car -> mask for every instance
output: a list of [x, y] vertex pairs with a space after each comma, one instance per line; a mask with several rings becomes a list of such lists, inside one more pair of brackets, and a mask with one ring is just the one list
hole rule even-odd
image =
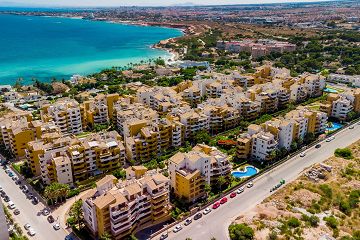
[[315, 148], [320, 148], [321, 146], [321, 144], [317, 144], [316, 143]]
[[247, 186], [249, 188], [251, 188], [253, 186], [253, 182], [252, 181], [248, 183]]
[[24, 229], [27, 230], [31, 227], [29, 223], [28, 223], [24, 225]]
[[11, 199], [7, 196], [4, 196], [4, 200], [5, 202], [9, 202], [10, 200]]
[[350, 129], [354, 129], [354, 125], [353, 125], [348, 128]]
[[173, 230], [174, 233], [178, 232], [182, 230], [182, 226], [180, 225], [179, 225], [175, 226], [175, 228]]
[[34, 196], [32, 200], [33, 204], [38, 204], [39, 201], [37, 197]]
[[356, 124], [360, 125], [360, 121]]
[[218, 202], [214, 203], [212, 207], [213, 209], [217, 209], [220, 205], [220, 204], [221, 203]]
[[194, 220], [197, 220], [201, 218], [202, 217], [202, 213], [198, 213], [194, 215]]
[[225, 197], [220, 200], [220, 204], [224, 204], [228, 201], [226, 197]]
[[18, 177], [17, 176], [13, 176], [12, 179], [12, 180], [16, 182], [18, 179]]
[[192, 223], [192, 220], [189, 218], [185, 220], [184, 225], [186, 226]]
[[16, 182], [15, 180], [15, 184], [20, 185], [22, 183], [20, 179], [19, 178]]
[[9, 201], [8, 204], [9, 209], [15, 209], [16, 207], [16, 205], [11, 201]]
[[331, 140], [332, 139], [328, 138], [327, 137], [326, 142], [330, 142]]
[[29, 191], [28, 187], [25, 185], [22, 187], [22, 192], [24, 193], [28, 193]]
[[15, 209], [14, 212], [15, 215], [19, 215], [20, 214], [20, 210], [19, 209]]
[[28, 193], [27, 196], [28, 199], [33, 199], [34, 195], [32, 193]]
[[52, 215], [49, 215], [47, 218], [47, 219], [49, 223], [53, 223], [55, 220]]
[[45, 209], [43, 211], [43, 215], [45, 216], [49, 215], [49, 211]]
[[9, 177], [13, 177], [14, 175], [10, 170], [8, 174]]
[[57, 223], [53, 225], [53, 227], [55, 230], [59, 230], [60, 229], [60, 225]]
[[168, 237], [168, 233], [164, 233], [160, 236], [160, 240], [163, 240], [167, 238]]
[[237, 193], [236, 195], [236, 192], [232, 192], [230, 195], [230, 198], [232, 198], [236, 197]]
[[3, 191], [0, 191], [0, 193], [1, 197], [5, 197], [6, 195], [7, 194]]
[[31, 236], [37, 235], [36, 234], [36, 233], [34, 229], [33, 228], [29, 228], [28, 230], [28, 234]]
[[0, 191], [3, 191], [3, 189], [0, 185]]
[[237, 194], [243, 193], [241, 192], [244, 192], [244, 187], [239, 188], [236, 192], [237, 192]]
[[10, 171], [10, 169], [6, 167], [5, 169], [5, 173], [8, 174]]
[[304, 153], [303, 151], [300, 155], [300, 157], [305, 157], [306, 155], [305, 151]]
[[69, 235], [68, 234], [65, 238], [65, 240], [73, 240], [73, 238]]
[[204, 209], [203, 214], [206, 215], [211, 212], [211, 209], [207, 207], [208, 208]]

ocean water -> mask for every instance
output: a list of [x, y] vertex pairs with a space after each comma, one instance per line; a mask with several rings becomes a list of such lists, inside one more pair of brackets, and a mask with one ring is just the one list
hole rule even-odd
[[32, 82], [31, 78], [36, 78], [42, 81], [49, 81], [54, 77], [59, 79], [68, 78], [74, 74], [89, 74], [105, 68], [126, 66], [130, 62], [134, 63], [157, 57], [170, 58], [169, 54], [163, 50], [151, 49], [150, 46], [164, 39], [181, 36], [182, 32], [177, 29], [128, 25], [68, 18], [4, 15], [0, 14], [0, 84], [14, 84], [18, 78], [23, 78], [23, 83], [28, 84]]

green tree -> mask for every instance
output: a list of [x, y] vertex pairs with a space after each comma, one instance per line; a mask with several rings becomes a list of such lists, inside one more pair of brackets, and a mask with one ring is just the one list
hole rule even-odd
[[100, 236], [99, 240], [112, 240], [112, 238], [111, 234], [107, 233], [109, 232], [105, 232]]
[[194, 139], [195, 143], [203, 143], [208, 144], [210, 142], [211, 138], [211, 137], [207, 131], [203, 130], [199, 131], [195, 134]]
[[53, 204], [54, 200], [58, 200], [59, 198], [64, 199], [68, 194], [70, 190], [69, 186], [66, 184], [61, 184], [57, 182], [56, 182], [47, 186], [44, 191], [44, 195], [49, 201], [50, 199], [51, 204]]
[[334, 151], [336, 152], [334, 153], [336, 157], [340, 157], [346, 159], [352, 159], [353, 157], [352, 152], [349, 148], [345, 148], [341, 149], [342, 148], [338, 148]]
[[118, 179], [125, 179], [126, 177], [126, 171], [123, 169], [116, 169], [118, 170], [114, 170], [112, 174]]
[[82, 204], [82, 200], [78, 200], [72, 205], [69, 212], [69, 216], [73, 219], [74, 222], [78, 224], [78, 228], [80, 229], [81, 224], [83, 221], [83, 213]]
[[250, 240], [254, 239], [254, 230], [246, 224], [231, 224], [228, 229], [230, 237], [231, 240]]
[[208, 197], [209, 195], [210, 194], [212, 189], [211, 188], [210, 184], [205, 184], [204, 189], [204, 190], [206, 193]]

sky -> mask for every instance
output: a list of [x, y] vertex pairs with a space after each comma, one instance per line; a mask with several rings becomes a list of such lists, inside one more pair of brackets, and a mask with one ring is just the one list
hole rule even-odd
[[[188, 0], [125, 0], [0, 0], [0, 6], [42, 6], [46, 7], [51, 6], [67, 6], [82, 7], [80, 6], [89, 7], [114, 6], [165, 6], [189, 3], [196, 5], [210, 5], [243, 4], [275, 3], [290, 2], [314, 2], [314, 0]], [[322, 1], [324, 0], [317, 0]]]

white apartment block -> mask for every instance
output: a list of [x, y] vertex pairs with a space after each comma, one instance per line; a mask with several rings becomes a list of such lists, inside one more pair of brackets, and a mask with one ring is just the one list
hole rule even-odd
[[356, 87], [360, 87], [360, 75], [356, 75], [352, 76], [350, 75], [334, 74], [330, 74], [327, 78], [328, 81], [333, 82], [337, 82], [347, 84], [351, 84]]
[[262, 131], [252, 136], [252, 148], [251, 153], [252, 157], [258, 160], [267, 160], [269, 157], [272, 151], [276, 150], [278, 143], [276, 140], [274, 135], [269, 132], [264, 132]]
[[334, 101], [333, 100], [332, 107], [331, 116], [340, 120], [341, 121], [342, 121], [346, 120], [349, 113], [353, 110], [353, 106], [351, 101], [344, 97], [340, 97], [340, 98]]
[[81, 114], [79, 103], [74, 100], [68, 99], [64, 99], [66, 100], [61, 100], [49, 106], [42, 111], [42, 119], [51, 118], [60, 129], [62, 133], [67, 133], [78, 134], [82, 132], [83, 130]]

